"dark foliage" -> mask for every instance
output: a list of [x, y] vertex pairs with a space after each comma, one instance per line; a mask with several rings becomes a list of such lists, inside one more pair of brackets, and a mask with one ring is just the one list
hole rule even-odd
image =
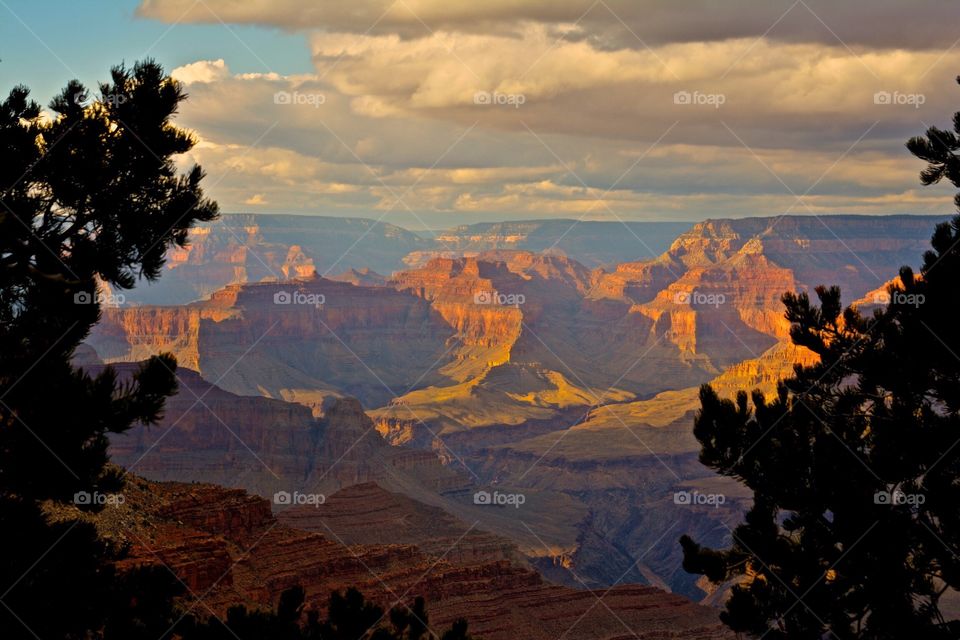
[[184, 618], [175, 631], [185, 640], [227, 640], [239, 638], [243, 640], [470, 640], [466, 621], [458, 620], [440, 636], [430, 630], [424, 600], [418, 596], [411, 607], [400, 605], [394, 608], [386, 616], [383, 609], [368, 601], [355, 589], [349, 589], [342, 595], [338, 592], [332, 593], [329, 601], [327, 619], [321, 621], [318, 611], [312, 610], [303, 615], [304, 593], [301, 587], [294, 587], [281, 594], [276, 612], [249, 611], [243, 606], [231, 608], [225, 620], [212, 616], [202, 623], [191, 617]]
[[122, 478], [107, 467], [107, 434], [123, 432], [137, 422], [150, 423], [159, 419], [165, 398], [175, 391], [175, 359], [164, 354], [147, 361], [129, 383], [120, 383], [111, 368], [93, 376], [70, 365], [72, 354], [100, 317], [100, 286], [117, 291], [132, 287], [138, 278], [157, 279], [168, 247], [185, 243], [190, 226], [217, 216], [216, 204], [202, 197], [200, 167], [180, 176], [172, 159], [193, 147], [193, 137], [170, 122], [186, 94], [156, 63], [144, 62], [130, 68], [116, 67], [96, 98], [75, 80], [49, 105], [56, 117], [45, 120], [25, 87], [16, 87], [0, 105], [0, 339], [0, 522], [5, 548], [0, 560], [0, 624], [5, 638], [85, 638], [102, 631], [108, 622], [116, 627], [110, 638], [158, 637], [145, 631], [163, 623], [170, 592], [158, 602], [135, 596], [140, 588], [157, 595], [158, 576], [145, 574], [136, 587], [133, 575], [116, 580], [112, 562], [117, 552], [98, 540], [94, 528], [62, 505], [72, 502], [86, 511], [104, 508], [97, 498], [119, 490]]

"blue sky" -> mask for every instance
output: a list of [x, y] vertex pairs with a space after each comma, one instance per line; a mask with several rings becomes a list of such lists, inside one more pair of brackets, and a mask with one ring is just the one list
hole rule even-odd
[[284, 31], [279, 28], [237, 25], [179, 23], [175, 25], [136, 16], [137, 0], [0, 0], [0, 87], [5, 89], [17, 83], [27, 84], [37, 100], [44, 104], [71, 79], [76, 77], [89, 86], [106, 78], [110, 67], [121, 62], [131, 63], [147, 56], [155, 58], [168, 70], [198, 60], [224, 58], [234, 72], [247, 73], [274, 71], [281, 74], [310, 73], [312, 69], [306, 40], [301, 35]]
[[699, 220], [704, 218], [849, 213], [949, 213], [949, 187], [921, 188], [916, 175], [923, 166], [904, 150], [904, 141], [933, 125], [947, 126], [960, 101], [955, 78], [960, 71], [960, 4], [931, 0], [726, 0], [619, 0], [526, 0], [520, 3], [467, 0], [0, 0], [0, 91], [24, 82], [43, 105], [73, 76], [93, 87], [114, 64], [153, 57], [184, 84], [189, 96], [176, 123], [194, 132], [199, 143], [181, 162], [202, 164], [208, 176], [205, 187], [227, 212], [292, 213], [373, 217], [410, 227], [441, 227], [482, 220], [550, 218]]

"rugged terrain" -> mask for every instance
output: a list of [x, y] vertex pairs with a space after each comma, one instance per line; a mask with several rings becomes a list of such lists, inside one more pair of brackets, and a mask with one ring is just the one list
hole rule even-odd
[[[110, 459], [130, 471], [155, 480], [176, 480], [185, 478], [249, 490], [269, 498], [277, 492], [313, 492], [327, 494], [358, 483], [377, 482], [386, 487], [404, 488], [412, 494], [467, 492], [472, 484], [462, 471], [442, 465], [436, 453], [389, 445], [377, 433], [372, 422], [354, 398], [330, 398], [316, 413], [304, 405], [256, 396], [241, 396], [226, 391], [202, 379], [196, 372], [180, 367], [177, 372], [179, 392], [167, 401], [162, 421], [151, 427], [139, 425], [125, 433], [111, 436]], [[116, 365], [122, 377], [132, 372], [132, 365]]]
[[[526, 251], [540, 231], [491, 226], [449, 234], [457, 249], [450, 255], [419, 255], [389, 278], [355, 268], [331, 279], [296, 269], [286, 280], [231, 284], [190, 305], [109, 308], [89, 341], [101, 358], [122, 363], [166, 349], [200, 376], [186, 373], [185, 389], [210, 396], [199, 405], [183, 390], [165, 423], [173, 430], [155, 448], [146, 434], [131, 434], [131, 443], [114, 442], [120, 461], [155, 479], [189, 478], [248, 488], [263, 494], [321, 484], [324, 493], [370, 481], [511, 541], [523, 558], [554, 580], [574, 587], [643, 581], [698, 598], [705, 594], [681, 568], [677, 538], [683, 532], [722, 545], [748, 503], [736, 484], [716, 478], [699, 464], [691, 431], [698, 385], [709, 381], [725, 395], [756, 387], [770, 394], [796, 363], [810, 363], [813, 354], [790, 345], [780, 295], [825, 283], [841, 285], [846, 301], [869, 305], [902, 264], [917, 264], [937, 219], [919, 217], [786, 217], [773, 219], [715, 220], [694, 225], [654, 258], [593, 268], [567, 255]], [[506, 510], [473, 503], [476, 490], [523, 496], [524, 504]], [[722, 496], [722, 504], [686, 504], [682, 496]]]

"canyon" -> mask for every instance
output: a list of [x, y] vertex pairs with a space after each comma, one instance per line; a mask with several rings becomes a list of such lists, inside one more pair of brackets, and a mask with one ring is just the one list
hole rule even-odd
[[[472, 562], [508, 563], [571, 593], [636, 583], [701, 601], [712, 594], [681, 569], [678, 537], [685, 533], [713, 546], [723, 546], [751, 500], [738, 484], [712, 474], [698, 462], [692, 430], [699, 384], [710, 383], [724, 396], [756, 387], [769, 396], [795, 364], [811, 364], [814, 354], [791, 344], [780, 298], [785, 291], [810, 291], [819, 284], [839, 284], [845, 301], [868, 307], [903, 264], [918, 264], [938, 217], [788, 216], [698, 222], [665, 242], [651, 228], [635, 227], [643, 243], [615, 223], [583, 223], [582, 235], [557, 243], [559, 224], [466, 226], [438, 234], [434, 242], [405, 241], [380, 262], [367, 255], [323, 276], [336, 257], [302, 239], [295, 252], [276, 234], [271, 271], [227, 272], [201, 235], [178, 267], [172, 261], [160, 282], [190, 263], [206, 284], [179, 289], [190, 299], [163, 305], [140, 303], [108, 308], [87, 341], [97, 360], [122, 367], [163, 350], [178, 356], [180, 387], [159, 426], [136, 429], [111, 441], [112, 460], [151, 481], [193, 480], [246, 490], [269, 499], [277, 492], [319, 492], [330, 500], [318, 509], [276, 510], [278, 523], [325, 537], [330, 526], [350, 545], [410, 544], [429, 557], [462, 534], [471, 545], [457, 551]], [[633, 249], [599, 246], [597, 238], [627, 234]], [[514, 505], [477, 502], [479, 494], [514, 499]], [[253, 234], [247, 262], [268, 242]], [[722, 504], [699, 504], [689, 496], [723, 496]]]

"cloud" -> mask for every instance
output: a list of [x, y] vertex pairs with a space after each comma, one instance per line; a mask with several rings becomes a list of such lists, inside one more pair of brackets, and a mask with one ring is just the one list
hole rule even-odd
[[[201, 141], [181, 163], [200, 163], [208, 173], [207, 190], [229, 212], [256, 205], [262, 211], [304, 211], [417, 220], [428, 213], [449, 214], [451, 225], [461, 216], [488, 214], [495, 217], [678, 218], [842, 212], [942, 212], [950, 196], [937, 190], [915, 191], [918, 164], [902, 149], [905, 131], [916, 132], [948, 111], [945, 97], [932, 93], [919, 110], [907, 104], [873, 104], [874, 79], [856, 78], [858, 62], [833, 50], [793, 64], [804, 71], [789, 72], [789, 53], [764, 43], [742, 75], [732, 74], [729, 99], [722, 107], [674, 104], [671, 91], [685, 82], [694, 88], [697, 69], [680, 64], [693, 45], [677, 45], [662, 55], [683, 74], [669, 81], [649, 70], [633, 73], [628, 84], [609, 74], [589, 70], [629, 64], [619, 58], [643, 53], [583, 51], [590, 58], [586, 64], [573, 61], [574, 51], [561, 51], [561, 66], [579, 64], [585, 75], [569, 90], [548, 63], [530, 80], [531, 100], [521, 106], [461, 104], [456, 91], [440, 94], [428, 106], [414, 98], [421, 83], [433, 82], [413, 71], [436, 50], [429, 40], [410, 50], [407, 42], [376, 39], [346, 63], [342, 78], [335, 73], [292, 76], [220, 73], [208, 82], [194, 82], [177, 122], [196, 131]], [[852, 79], [847, 94], [820, 95], [814, 90], [829, 74]], [[908, 72], [929, 63], [924, 54], [901, 54], [882, 63]], [[360, 90], [389, 105], [394, 114], [370, 113], [356, 104]], [[739, 83], [754, 84], [760, 98], [740, 103]], [[399, 59], [391, 78], [375, 70], [390, 55]], [[732, 53], [715, 44], [704, 46], [719, 65]], [[323, 101], [277, 100], [277, 94], [323, 95]], [[509, 76], [510, 49], [492, 59]], [[484, 69], [484, 87], [510, 89]], [[197, 61], [189, 69], [222, 68], [214, 61]], [[821, 115], [804, 115], [803, 98]], [[770, 84], [776, 77], [789, 81], [782, 89]]]
[[[764, 38], [753, 29], [775, 3], [731, 2], [742, 21], [692, 19], [674, 8], [674, 22], [662, 23], [665, 5], [636, 4], [598, 3], [580, 21], [567, 4], [493, 2], [439, 5], [431, 0], [397, 0], [392, 4], [361, 2], [355, 9], [298, 7], [282, 2], [207, 3], [223, 20], [303, 30], [315, 65], [314, 74], [232, 73], [224, 60], [200, 60], [173, 70], [176, 78], [189, 85], [190, 98], [180, 111], [179, 123], [194, 130], [202, 142], [182, 162], [200, 162], [208, 173], [207, 188], [227, 212], [255, 205], [259, 211], [302, 211], [419, 219], [428, 214], [501, 218], [574, 216], [592, 219], [671, 218], [824, 213], [942, 213], [950, 206], [947, 189], [916, 190], [920, 164], [903, 149], [904, 140], [946, 120], [956, 103], [951, 71], [960, 67], [960, 49], [931, 50], [939, 26], [901, 47], [875, 43], [865, 33], [855, 46], [836, 37], [858, 31], [849, 8], [831, 10], [838, 23], [833, 36], [803, 2], [779, 7], [770, 22], [794, 7]], [[144, 2], [140, 13], [162, 18], [177, 10], [189, 21], [211, 21], [209, 10], [167, 0]], [[870, 4], [880, 32], [899, 19], [903, 32], [913, 19], [891, 2]], [[365, 13], [383, 15], [375, 29], [359, 28]], [[634, 26], [658, 33], [638, 47]], [[617, 28], [631, 37], [627, 46], [611, 35]], [[819, 29], [799, 26], [803, 17]], [[815, 12], [830, 7], [808, 2]]]
[[[353, 111], [373, 118], [426, 117], [497, 129], [654, 141], [674, 123], [681, 123], [673, 134], [690, 143], [737, 144], [729, 129], [737, 131], [750, 146], [824, 146], [823, 125], [827, 120], [834, 131], [827, 143], [849, 144], [878, 120], [888, 136], [900, 138], [922, 126], [923, 117], [949, 112], [951, 101], [948, 70], [960, 66], [960, 52], [885, 50], [855, 53], [845, 47], [738, 40], [673, 44], [653, 50], [601, 50], [584, 41], [556, 41], [543, 26], [526, 25], [510, 36], [440, 33], [410, 41], [394, 35], [382, 36], [314, 33], [310, 38], [318, 75], [343, 95], [352, 96]], [[876, 104], [877, 93], [920, 98], [923, 104]], [[678, 105], [678, 95], [687, 97], [691, 102]]]
[[174, 68], [170, 75], [182, 83], [187, 85], [195, 83], [209, 83], [224, 79], [229, 76], [229, 70], [223, 58], [215, 60], [203, 60]]
[[682, 3], [668, 3], [661, 0], [565, 0], [527, 0], [521, 3], [509, 0], [354, 0], [348, 3], [305, 3], [300, 0], [204, 0], [142, 0], [137, 10], [138, 15], [171, 23], [232, 23], [267, 26], [293, 30], [379, 35], [395, 34], [405, 39], [422, 38], [439, 31], [511, 36], [522, 23], [546, 25], [558, 36], [588, 41], [603, 49], [627, 48], [640, 49], [674, 43], [715, 42], [738, 38], [825, 44], [887, 49], [942, 50], [955, 44], [960, 4], [938, 0], [850, 0], [842, 3], [835, 0], [727, 0], [721, 4], [711, 0], [686, 0]]

